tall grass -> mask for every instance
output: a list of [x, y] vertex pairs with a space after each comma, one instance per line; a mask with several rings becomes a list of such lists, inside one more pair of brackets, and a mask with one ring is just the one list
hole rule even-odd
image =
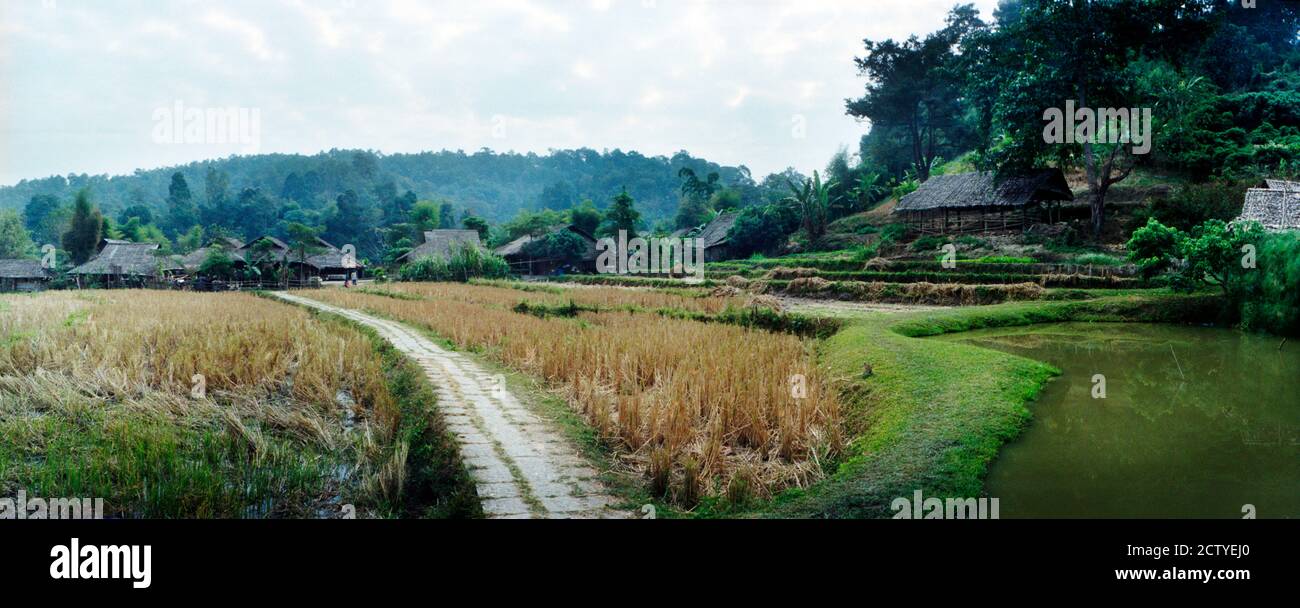
[[[829, 381], [812, 362], [810, 343], [792, 336], [629, 312], [580, 312], [573, 318], [542, 318], [482, 304], [501, 295], [479, 286], [425, 286], [437, 298], [408, 300], [335, 290], [305, 291], [303, 295], [346, 308], [367, 310], [428, 328], [462, 348], [478, 350], [494, 359], [539, 378], [563, 396], [608, 442], [623, 451], [628, 462], [648, 476], [673, 476], [672, 494], [687, 503], [695, 490], [717, 496], [737, 474], [761, 481], [761, 492], [806, 485], [822, 475], [824, 462], [841, 446], [840, 405]], [[807, 393], [796, 398], [791, 388], [791, 378], [802, 375]]]
[[502, 257], [474, 246], [463, 246], [446, 259], [439, 257], [425, 257], [414, 260], [402, 266], [398, 274], [403, 281], [467, 281], [471, 278], [479, 277], [492, 279], [503, 278], [510, 275], [509, 265]]

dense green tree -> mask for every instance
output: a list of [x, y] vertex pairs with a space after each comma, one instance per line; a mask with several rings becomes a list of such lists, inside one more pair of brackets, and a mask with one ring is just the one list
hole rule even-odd
[[104, 230], [104, 218], [92, 202], [89, 191], [84, 189], [77, 193], [73, 206], [73, 211], [67, 231], [62, 236], [62, 249], [68, 252], [73, 264], [79, 265], [85, 263], [96, 252]]
[[42, 244], [51, 244], [58, 243], [70, 217], [70, 212], [57, 197], [45, 194], [33, 195], [24, 208], [24, 223], [32, 238]]
[[439, 205], [438, 227], [442, 229], [451, 229], [456, 226], [455, 215], [455, 209], [452, 203], [448, 201], [444, 201]]
[[711, 209], [707, 202], [695, 194], [683, 196], [672, 226], [677, 229], [693, 228], [707, 222], [711, 215]]
[[224, 226], [231, 229], [237, 224], [229, 219], [234, 215], [228, 207], [229, 177], [226, 173], [209, 166], [206, 171], [204, 184], [205, 200], [200, 212], [203, 224], [209, 226]]
[[624, 188], [614, 199], [605, 216], [604, 234], [615, 236], [621, 231], [626, 231], [628, 238], [633, 238], [637, 236], [637, 227], [640, 221], [641, 214], [635, 207], [635, 201]]
[[152, 224], [154, 221], [152, 210], [147, 206], [142, 204], [135, 204], [121, 210], [118, 214], [117, 218], [118, 224], [125, 224], [132, 218], [138, 218], [142, 224]]
[[590, 199], [585, 199], [581, 205], [571, 208], [568, 213], [570, 222], [580, 229], [592, 235], [596, 234], [603, 219], [603, 214], [598, 210]]
[[959, 5], [949, 14], [945, 28], [922, 39], [914, 36], [900, 43], [891, 39], [880, 42], [864, 40], [866, 54], [855, 59], [859, 74], [868, 80], [864, 97], [846, 102], [847, 114], [870, 121], [873, 127], [899, 128], [905, 133], [910, 149], [912, 167], [922, 182], [928, 179], [932, 162], [946, 151], [955, 152], [963, 148], [966, 135], [961, 119], [963, 114], [960, 92], [965, 79], [957, 69], [959, 48], [967, 38], [986, 29], [972, 5]]
[[786, 242], [787, 236], [800, 227], [800, 217], [798, 211], [791, 205], [783, 203], [774, 203], [765, 205], [745, 207], [740, 213], [730, 233], [731, 239], [738, 255], [743, 256], [755, 253], [770, 253], [778, 249]]
[[10, 210], [0, 210], [0, 259], [13, 258], [25, 258], [36, 251], [22, 219], [17, 212]]
[[535, 212], [522, 211], [512, 220], [501, 226], [500, 237], [502, 244], [526, 235], [539, 236], [548, 232], [554, 228], [567, 223], [568, 219], [565, 213], [547, 209]]
[[566, 263], [577, 262], [587, 251], [587, 242], [581, 237], [569, 230], [559, 230], [531, 241], [525, 245], [523, 251], [527, 257], [534, 259], [553, 260], [560, 260]]
[[235, 274], [235, 264], [233, 258], [219, 245], [214, 245], [208, 249], [206, 255], [198, 268], [198, 272], [210, 278], [225, 279], [233, 279]]
[[999, 138], [998, 146], [984, 145], [1001, 176], [1013, 175], [1053, 162], [1062, 167], [1081, 165], [1086, 173], [1093, 234], [1099, 236], [1104, 225], [1106, 196], [1110, 188], [1130, 175], [1137, 161], [1133, 151], [1137, 144], [1100, 141], [1097, 131], [1109, 125], [1095, 124], [1094, 135], [1076, 143], [1061, 143], [1045, 136], [1045, 109], [1055, 109], [1064, 114], [1067, 101], [1088, 109], [1133, 107], [1136, 96], [1132, 79], [1126, 77], [1126, 68], [1153, 25], [1127, 0], [1117, 2], [1022, 0], [1016, 22], [1002, 24], [994, 34], [975, 33], [970, 40], [971, 53], [996, 52], [999, 60], [980, 63], [966, 59], [968, 77], [979, 91], [994, 90], [987, 135]]
[[168, 191], [167, 204], [169, 212], [168, 219], [169, 230], [171, 234], [181, 234], [200, 221], [198, 209], [193, 200], [191, 192], [183, 173], [177, 172], [172, 175]]
[[176, 240], [175, 247], [177, 253], [186, 254], [200, 248], [204, 245], [204, 229], [200, 226], [196, 225], [183, 235]]
[[465, 217], [462, 222], [463, 228], [470, 230], [475, 230], [479, 235], [480, 240], [486, 243], [488, 239], [489, 227], [487, 221], [479, 217], [473, 216]]

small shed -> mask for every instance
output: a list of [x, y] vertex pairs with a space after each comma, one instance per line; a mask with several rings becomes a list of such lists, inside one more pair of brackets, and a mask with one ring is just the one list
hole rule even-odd
[[934, 234], [954, 234], [1000, 230], [1022, 230], [1034, 223], [1050, 222], [1061, 201], [1071, 201], [1074, 197], [1060, 169], [1044, 169], [1020, 176], [1000, 180], [991, 172], [983, 172], [933, 176], [899, 201], [892, 213], [915, 231]]
[[482, 248], [478, 232], [473, 230], [437, 229], [422, 232], [424, 239], [422, 243], [410, 251], [397, 258], [396, 262], [405, 263], [424, 258], [436, 258], [447, 260], [461, 247], [467, 246]]
[[14, 291], [23, 292], [41, 291], [46, 287], [51, 278], [49, 271], [43, 267], [40, 261], [27, 259], [0, 259], [0, 292], [10, 292]]
[[[569, 224], [554, 227], [539, 236], [524, 235], [496, 249], [495, 253], [505, 259], [509, 264], [513, 273], [521, 275], [534, 276], [554, 274], [557, 270], [566, 269], [579, 273], [595, 273], [598, 254], [596, 237], [575, 225]], [[584, 244], [584, 249], [578, 259], [540, 258], [529, 255], [527, 245], [553, 234], [565, 231], [577, 235]]]

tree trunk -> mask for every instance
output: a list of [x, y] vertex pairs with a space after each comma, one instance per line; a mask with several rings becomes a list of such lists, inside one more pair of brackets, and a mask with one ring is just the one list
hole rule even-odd
[[1100, 240], [1104, 224], [1104, 207], [1105, 191], [1100, 189], [1095, 191], [1090, 191], [1090, 202], [1091, 220], [1090, 222], [1093, 234], [1096, 239]]

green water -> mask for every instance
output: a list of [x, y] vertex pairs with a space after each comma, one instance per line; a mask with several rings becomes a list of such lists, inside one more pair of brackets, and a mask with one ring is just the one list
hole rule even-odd
[[[1258, 518], [1300, 517], [1300, 344], [1293, 340], [1279, 349], [1280, 339], [1220, 329], [1134, 324], [1064, 323], [963, 333], [938, 338], [974, 344], [1051, 363], [1063, 371], [1030, 407], [1035, 419], [1023, 434], [1004, 447], [988, 472], [987, 495], [1000, 499], [1002, 517], [1242, 518], [1244, 505], [1253, 505]], [[1105, 377], [1105, 399], [1093, 398], [1095, 373]]]

